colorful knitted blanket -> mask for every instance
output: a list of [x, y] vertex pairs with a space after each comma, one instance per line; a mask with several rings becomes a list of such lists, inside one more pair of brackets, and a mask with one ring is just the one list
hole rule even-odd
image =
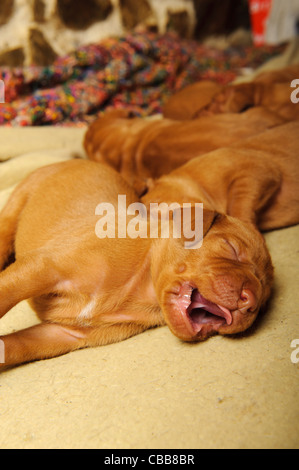
[[131, 110], [136, 116], [148, 116], [160, 112], [164, 102], [171, 94], [196, 81], [208, 79], [227, 84], [236, 78], [244, 67], [256, 68], [269, 59], [283, 51], [283, 47], [233, 47], [223, 50], [208, 47], [191, 40], [183, 40], [172, 34], [161, 35], [152, 33], [141, 34], [134, 33], [121, 37], [112, 37], [95, 44], [86, 45], [63, 57], [58, 58], [51, 66], [43, 67], [31, 66], [15, 69], [0, 67], [0, 78], [5, 84], [5, 103], [0, 104], [0, 124], [12, 126], [54, 125], [77, 125], [88, 124], [104, 112], [113, 108], [125, 108]]

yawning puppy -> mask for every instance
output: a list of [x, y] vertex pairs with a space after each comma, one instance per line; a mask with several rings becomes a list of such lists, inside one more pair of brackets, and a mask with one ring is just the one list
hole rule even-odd
[[[167, 324], [178, 338], [188, 341], [200, 341], [215, 333], [232, 334], [245, 330], [252, 324], [260, 308], [269, 296], [273, 273], [270, 257], [262, 237], [253, 225], [225, 215], [219, 215], [210, 206], [203, 210], [202, 236], [197, 248], [186, 249], [186, 234], [176, 238], [171, 231], [169, 237], [151, 238], [149, 227], [151, 218], [141, 219], [139, 237], [119, 236], [120, 222], [130, 207], [138, 201], [134, 191], [115, 170], [94, 162], [75, 160], [41, 168], [33, 173], [17, 187], [0, 215], [0, 268], [4, 268], [10, 255], [14, 252], [16, 260], [0, 273], [0, 317], [22, 300], [29, 299], [41, 321], [38, 325], [0, 337], [5, 349], [5, 361], [0, 368], [34, 360], [53, 357], [84, 347], [101, 345], [121, 340], [155, 326]], [[114, 237], [100, 237], [99, 226], [99, 203], [106, 204], [107, 211], [105, 224], [117, 230]], [[119, 195], [126, 196], [126, 205], [119, 207]], [[177, 215], [183, 210], [179, 206], [170, 223], [174, 225]], [[133, 222], [131, 211], [127, 220]], [[190, 202], [194, 204], [202, 201], [195, 199]], [[196, 222], [192, 211], [191, 223]]]
[[244, 223], [234, 218], [221, 215], [216, 216], [210, 229], [206, 234], [202, 246], [197, 250], [187, 250], [180, 244], [161, 240], [153, 253], [152, 274], [157, 297], [167, 323], [172, 332], [180, 338], [186, 341], [195, 341], [205, 339], [214, 333], [225, 334], [232, 334], [246, 330], [253, 322], [257, 315], [261, 306], [265, 303], [269, 296], [272, 282], [273, 270], [269, 254], [262, 237], [251, 224]]

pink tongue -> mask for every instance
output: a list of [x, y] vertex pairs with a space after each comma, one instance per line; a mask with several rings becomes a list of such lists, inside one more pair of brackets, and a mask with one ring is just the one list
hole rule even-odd
[[218, 316], [225, 318], [227, 324], [230, 325], [232, 322], [232, 316], [230, 310], [217, 304], [211, 302], [203, 297], [198, 291], [194, 291], [192, 295], [192, 300], [189, 309], [202, 308], [211, 313]]

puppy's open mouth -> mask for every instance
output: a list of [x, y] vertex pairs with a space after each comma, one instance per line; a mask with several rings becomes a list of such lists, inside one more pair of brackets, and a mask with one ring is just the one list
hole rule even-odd
[[181, 287], [179, 295], [176, 299], [176, 303], [179, 308], [181, 316], [190, 333], [200, 336], [206, 337], [205, 336], [218, 331], [219, 327], [227, 325], [231, 325], [233, 320], [232, 315], [229, 309], [218, 304], [211, 302], [202, 295], [197, 288], [194, 288], [188, 284], [185, 284]]
[[218, 323], [231, 325], [232, 321], [232, 317], [231, 313], [228, 309], [217, 304], [213, 303], [206, 299], [201, 295], [197, 289], [193, 289], [190, 299], [190, 304], [186, 311], [191, 321], [197, 325], [208, 323], [214, 324]]

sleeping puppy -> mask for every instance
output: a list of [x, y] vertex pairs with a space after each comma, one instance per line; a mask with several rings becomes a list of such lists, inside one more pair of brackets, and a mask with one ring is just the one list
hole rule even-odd
[[[291, 99], [291, 95], [294, 90], [292, 83], [294, 79], [299, 79], [299, 65], [297, 64], [283, 69], [260, 73], [253, 81], [246, 83], [234, 84], [223, 87], [213, 94], [208, 95], [205, 101], [200, 99], [201, 94], [204, 94], [204, 86], [201, 90], [200, 84], [194, 84], [189, 86], [185, 93], [187, 95], [199, 95], [190, 100], [188, 104], [188, 112], [181, 112], [181, 118], [178, 109], [187, 106], [181, 104], [181, 97], [180, 93], [183, 94], [184, 90], [172, 96], [166, 104], [162, 114], [166, 117], [177, 119], [195, 119], [201, 116], [209, 116], [214, 114], [229, 113], [241, 113], [252, 107], [257, 107], [266, 109], [275, 113], [286, 121], [299, 120], [299, 107]], [[209, 103], [206, 102], [209, 97]]]
[[241, 141], [230, 147], [219, 149], [191, 160], [189, 162], [157, 180], [149, 191], [142, 199], [143, 203], [154, 202], [162, 202], [170, 203], [174, 201], [181, 203], [199, 199], [218, 212], [227, 214], [254, 225], [261, 231], [271, 230], [285, 227], [299, 223], [299, 145], [297, 136], [299, 135], [299, 121], [294, 121]]
[[87, 130], [84, 140], [84, 146], [89, 159], [108, 164], [120, 172], [129, 184], [133, 186], [139, 195], [143, 194], [151, 184], [151, 180], [168, 173], [193, 158], [219, 148], [231, 145], [246, 138], [260, 133], [270, 128], [281, 124], [285, 121], [272, 112], [257, 108], [240, 115], [232, 114], [225, 114], [201, 118], [191, 121], [177, 121], [168, 119], [154, 120], [146, 120], [142, 118], [129, 119], [126, 111], [114, 111], [95, 121]]
[[194, 113], [194, 117], [207, 116], [214, 114], [229, 113], [241, 113], [249, 108], [256, 107], [261, 107], [275, 113], [286, 121], [299, 120], [299, 106], [291, 101], [291, 95], [293, 91], [291, 87], [291, 82], [281, 83], [267, 83], [256, 81], [230, 86], [214, 97], [210, 104], [201, 110]]
[[[83, 160], [74, 160], [44, 167], [35, 171], [16, 188], [0, 215], [0, 265], [3, 269], [0, 275], [0, 318], [21, 300], [28, 299], [42, 323], [1, 337], [5, 352], [5, 362], [0, 365], [1, 369], [30, 361], [54, 357], [81, 348], [106, 344], [122, 340], [152, 327], [166, 324], [177, 337], [186, 341], [201, 341], [216, 333], [225, 335], [241, 332], [250, 326], [269, 297], [273, 275], [271, 260], [263, 239], [253, 224], [216, 212], [208, 202], [204, 208], [201, 228], [193, 232], [202, 233], [193, 248], [187, 249], [185, 243], [193, 238], [184, 232], [177, 238], [173, 228], [184, 219], [175, 217], [185, 209], [177, 206], [170, 219], [170, 236], [150, 238], [151, 218], [142, 216], [139, 220], [138, 237], [128, 236], [129, 224], [134, 222], [134, 206], [138, 200], [134, 191], [115, 170], [97, 163]], [[197, 229], [196, 203], [204, 201], [196, 193], [188, 198], [191, 202], [190, 221]], [[128, 215], [127, 230], [118, 235], [125, 211]], [[5, 268], [7, 260], [14, 251], [16, 260]], [[125, 204], [119, 206], [119, 195], [126, 196]], [[99, 203], [104, 203], [106, 214], [103, 223], [104, 211], [99, 209]], [[105, 232], [109, 225], [110, 235]]]
[[181, 120], [189, 120], [198, 117], [198, 111], [206, 108], [212, 102], [216, 95], [218, 96], [224, 89], [225, 87], [215, 82], [202, 80], [189, 85], [177, 92], [168, 99], [162, 109], [162, 113], [165, 118]]

